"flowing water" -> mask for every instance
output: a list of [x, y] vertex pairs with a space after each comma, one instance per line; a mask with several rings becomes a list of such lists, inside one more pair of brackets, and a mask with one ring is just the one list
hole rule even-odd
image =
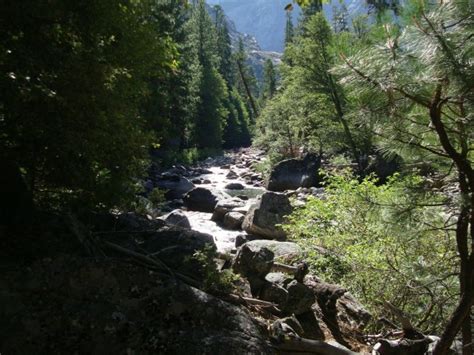
[[[235, 165], [231, 164], [229, 168], [224, 168], [216, 163], [216, 165], [206, 168], [211, 172], [198, 177], [207, 183], [196, 185], [213, 190], [222, 191], [233, 197], [240, 196], [244, 196], [248, 197], [245, 209], [248, 209], [256, 200], [258, 196], [262, 195], [266, 190], [262, 187], [256, 187], [247, 183], [242, 175], [248, 173], [253, 173], [247, 168], [238, 164]], [[211, 221], [212, 213], [208, 213], [192, 211], [183, 211], [189, 220], [192, 229], [201, 232], [212, 235], [218, 250], [222, 252], [228, 252], [235, 247], [235, 240], [238, 235], [245, 235], [246, 233], [241, 230], [228, 230], [223, 228], [212, 220]], [[224, 187], [230, 183], [239, 183], [244, 186], [244, 190], [229, 190]], [[226, 177], [230, 170], [234, 171], [239, 177], [230, 179]]]

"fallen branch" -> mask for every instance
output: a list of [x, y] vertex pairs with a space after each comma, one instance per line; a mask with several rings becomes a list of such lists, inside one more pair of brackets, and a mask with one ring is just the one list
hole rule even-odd
[[107, 241], [103, 241], [102, 244], [109, 249], [122, 254], [133, 258], [139, 261], [157, 269], [161, 271], [166, 272], [171, 276], [176, 278], [192, 286], [198, 288], [202, 285], [197, 281], [185, 275], [171, 271], [171, 269], [162, 262], [150, 257], [136, 252], [122, 247], [116, 244]]
[[280, 263], [274, 262], [271, 269], [272, 272], [282, 272], [293, 275], [294, 274], [296, 273], [298, 269], [297, 267], [284, 264]]

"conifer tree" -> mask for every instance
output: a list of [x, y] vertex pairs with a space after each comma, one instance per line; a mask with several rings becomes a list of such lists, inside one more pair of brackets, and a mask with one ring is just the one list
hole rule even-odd
[[292, 11], [288, 10], [287, 9], [286, 16], [285, 35], [285, 45], [287, 45], [293, 41], [294, 33], [294, 26], [292, 16]]
[[265, 62], [264, 67], [264, 72], [263, 85], [262, 96], [265, 100], [270, 99], [273, 97], [276, 91], [276, 75], [275, 68], [272, 61], [268, 58]]
[[239, 38], [238, 48], [235, 54], [234, 53], [235, 63], [237, 68], [236, 72], [237, 80], [237, 86], [241, 95], [247, 97], [247, 105], [251, 114], [251, 120], [254, 121], [258, 114], [258, 109], [257, 104], [255, 99], [258, 95], [257, 81], [253, 72], [252, 68], [247, 65], [247, 56], [242, 38]]
[[201, 0], [195, 4], [192, 10], [191, 17], [188, 24], [189, 28], [190, 51], [193, 59], [191, 66], [192, 74], [197, 96], [197, 106], [194, 120], [192, 125], [193, 139], [195, 145], [200, 148], [221, 148], [222, 144], [222, 136], [224, 121], [227, 113], [223, 104], [227, 94], [227, 88], [224, 80], [218, 70], [220, 62], [218, 54], [217, 42], [217, 36], [214, 24], [207, 12], [205, 2]]

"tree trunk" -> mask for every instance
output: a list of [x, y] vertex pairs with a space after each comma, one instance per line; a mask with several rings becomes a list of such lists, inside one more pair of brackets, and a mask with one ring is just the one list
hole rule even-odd
[[439, 341], [434, 350], [433, 355], [442, 355], [446, 354], [459, 331], [462, 330], [463, 340], [463, 355], [472, 355], [472, 339], [470, 319], [471, 308], [474, 302], [473, 281], [474, 257], [474, 251], [469, 249], [469, 240], [474, 247], [474, 172], [467, 156], [467, 152], [463, 150], [458, 152], [449, 137], [441, 118], [443, 102], [441, 99], [442, 87], [438, 85], [430, 105], [430, 118], [442, 146], [444, 150], [453, 161], [458, 171], [458, 176], [461, 198], [461, 204], [456, 229], [456, 242], [460, 260], [460, 281], [461, 299], [458, 305], [454, 311]]
[[258, 114], [258, 111], [254, 100], [249, 87], [243, 71], [242, 64], [239, 62], [241, 61], [237, 61], [238, 70], [246, 91], [248, 97], [253, 111], [255, 116], [259, 115]]

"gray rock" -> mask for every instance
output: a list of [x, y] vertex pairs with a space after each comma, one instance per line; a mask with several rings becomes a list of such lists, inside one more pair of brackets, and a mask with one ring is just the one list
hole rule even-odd
[[299, 282], [280, 273], [271, 273], [266, 276], [266, 281], [260, 292], [260, 298], [264, 300], [278, 304], [279, 308], [286, 314], [290, 315], [292, 314], [299, 315], [310, 311], [312, 306], [316, 300], [315, 296], [311, 289], [302, 283]]
[[269, 249], [264, 248], [260, 248], [257, 250], [253, 250], [245, 244], [238, 250], [233, 266], [233, 270], [245, 277], [250, 278], [258, 277], [263, 280], [272, 268], [274, 255]]
[[234, 179], [238, 178], [238, 174], [235, 171], [231, 170], [227, 173], [226, 178], [229, 179]]
[[278, 305], [280, 309], [286, 305], [288, 297], [288, 292], [282, 285], [275, 283], [269, 282], [265, 282], [259, 294], [259, 298], [266, 301], [274, 303]]
[[230, 183], [225, 186], [225, 189], [232, 190], [243, 190], [244, 188], [244, 186], [240, 183]]
[[278, 224], [284, 223], [284, 217], [288, 215], [293, 211], [289, 200], [286, 195], [273, 192], [266, 192], [261, 197], [257, 203], [251, 207], [244, 220], [242, 227], [247, 233], [261, 236], [269, 239], [286, 240], [286, 234]]
[[180, 227], [186, 229], [191, 229], [191, 226], [189, 221], [185, 214], [181, 210], [177, 209], [162, 217], [161, 219], [162, 219], [168, 224]]
[[193, 183], [186, 178], [176, 174], [163, 174], [156, 179], [155, 183], [156, 187], [166, 190], [165, 197], [168, 199], [181, 199], [185, 193], [191, 190], [195, 187]]
[[242, 208], [245, 206], [245, 202], [241, 200], [236, 198], [231, 198], [233, 199], [228, 199], [222, 200], [217, 203], [213, 212], [212, 219], [213, 221], [218, 222], [222, 222], [226, 213], [227, 213], [238, 208]]
[[201, 187], [197, 187], [192, 190], [186, 193], [183, 198], [184, 205], [190, 210], [196, 211], [207, 212], [212, 213], [219, 200], [231, 197], [221, 192], [217, 191], [212, 191], [208, 189]]
[[317, 303], [323, 315], [326, 315], [327, 321], [337, 324], [339, 327], [356, 331], [362, 331], [371, 319], [371, 315], [347, 290], [340, 286], [324, 282], [312, 275], [308, 275], [305, 279], [305, 283], [312, 291], [317, 299]]
[[252, 240], [255, 240], [259, 238], [260, 237], [256, 236], [245, 234], [241, 234], [237, 236], [235, 240], [235, 247], [237, 248], [248, 242]]
[[267, 186], [267, 189], [271, 191], [276, 191], [295, 190], [301, 187], [306, 187], [317, 186], [319, 183], [318, 171], [321, 163], [319, 157], [309, 153], [304, 159], [290, 159], [279, 162], [272, 170]]
[[286, 285], [286, 289], [288, 293], [288, 297], [286, 303], [282, 307], [282, 311], [288, 314], [293, 314], [297, 315], [305, 313], [311, 310], [311, 307], [316, 300], [314, 295], [310, 288], [296, 280], [294, 280]]
[[277, 261], [289, 264], [303, 258], [303, 252], [300, 246], [295, 243], [291, 242], [285, 242], [259, 239], [247, 242], [248, 247], [255, 251], [261, 248], [266, 248], [272, 251], [276, 260]]
[[224, 217], [223, 224], [224, 228], [233, 230], [237, 230], [241, 228], [243, 220], [244, 220], [244, 215], [238, 212], [228, 212]]

